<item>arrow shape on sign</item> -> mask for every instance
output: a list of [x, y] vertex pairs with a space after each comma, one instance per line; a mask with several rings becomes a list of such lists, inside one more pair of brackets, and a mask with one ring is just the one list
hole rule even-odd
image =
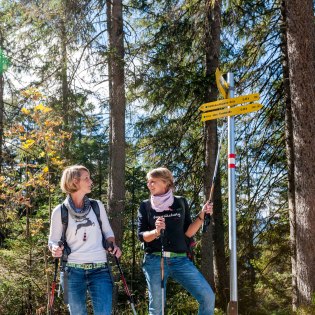
[[216, 119], [228, 116], [233, 116], [235, 115], [248, 113], [252, 112], [257, 111], [263, 107], [261, 104], [257, 103], [252, 103], [254, 104], [249, 104], [247, 105], [229, 108], [220, 110], [203, 113], [202, 116], [201, 121], [204, 121]]
[[220, 68], [217, 68], [215, 73], [217, 88], [218, 86], [219, 91], [224, 98], [226, 98], [228, 97], [228, 93], [229, 85], [224, 79], [219, 69]]
[[233, 106], [239, 104], [246, 103], [259, 100], [260, 96], [259, 92], [254, 94], [252, 94], [241, 96], [236, 97], [217, 101], [206, 103], [200, 106], [199, 109], [201, 111], [207, 111], [216, 109], [229, 106]]

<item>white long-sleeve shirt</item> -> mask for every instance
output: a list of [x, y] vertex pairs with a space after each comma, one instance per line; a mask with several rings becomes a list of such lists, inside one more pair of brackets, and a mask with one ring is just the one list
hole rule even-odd
[[[102, 236], [99, 222], [92, 208], [85, 219], [78, 221], [74, 220], [68, 212], [68, 225], [66, 233], [66, 240], [71, 250], [71, 253], [68, 257], [68, 262], [81, 264], [84, 263], [88, 263], [107, 262], [107, 257], [106, 252], [102, 244]], [[52, 212], [48, 246], [57, 245], [61, 238], [63, 230], [61, 216], [61, 206], [59, 204]], [[111, 228], [103, 203], [97, 200], [100, 210], [100, 218], [102, 222], [102, 228], [105, 238], [114, 237], [114, 234]], [[86, 240], [84, 242], [84, 232], [86, 236]]]

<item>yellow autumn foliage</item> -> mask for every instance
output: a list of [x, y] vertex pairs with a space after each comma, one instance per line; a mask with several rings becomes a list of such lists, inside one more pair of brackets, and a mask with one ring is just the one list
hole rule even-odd
[[43, 172], [46, 173], [49, 171], [48, 165], [47, 167], [46, 165], [43, 169]]
[[49, 107], [45, 106], [41, 103], [37, 105], [34, 107], [35, 112], [36, 111], [40, 111], [44, 113], [47, 113], [53, 110]]
[[30, 110], [24, 107], [21, 109], [21, 111], [22, 113], [28, 115], [30, 114]]
[[35, 142], [36, 141], [32, 139], [28, 139], [25, 141], [26, 142], [22, 144], [22, 148], [24, 149], [28, 149], [32, 146], [33, 146]]

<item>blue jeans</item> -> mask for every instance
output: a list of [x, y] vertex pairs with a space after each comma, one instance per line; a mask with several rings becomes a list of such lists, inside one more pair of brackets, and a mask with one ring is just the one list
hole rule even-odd
[[[186, 257], [174, 257], [172, 258], [164, 258], [164, 293], [166, 293], [166, 287], [167, 279], [169, 276], [179, 283], [198, 301], [199, 305], [198, 315], [213, 315], [214, 313], [215, 296], [209, 284], [192, 262]], [[149, 315], [158, 315], [162, 314], [162, 301], [161, 278], [161, 257], [153, 254], [145, 254], [142, 268], [146, 279], [149, 291]]]
[[[107, 267], [86, 270], [78, 268], [66, 267], [68, 271], [68, 300], [69, 302], [68, 307], [71, 315], [87, 315], [86, 296], [87, 291], [88, 291], [92, 302], [94, 315], [110, 315], [112, 307], [112, 290], [113, 286], [112, 277], [109, 268]], [[61, 273], [61, 282], [63, 285], [63, 273]]]

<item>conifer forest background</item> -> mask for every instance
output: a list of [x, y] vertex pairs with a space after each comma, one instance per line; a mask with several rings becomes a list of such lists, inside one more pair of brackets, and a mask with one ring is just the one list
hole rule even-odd
[[[220, 136], [227, 118], [200, 122], [201, 112], [197, 109], [203, 104], [221, 99], [215, 80], [215, 71], [218, 67], [224, 75], [229, 72], [234, 74], [235, 96], [258, 93], [263, 108], [257, 112], [235, 116], [238, 303], [238, 314], [270, 315], [315, 314], [315, 86], [314, 82], [315, 58], [314, 2], [310, 0], [83, 0], [0, 0], [0, 315], [47, 314], [47, 305], [55, 268], [47, 244], [51, 211], [65, 198], [58, 185], [63, 168], [73, 164], [82, 164], [89, 168], [94, 185], [91, 197], [101, 200], [106, 206], [117, 241], [123, 252], [121, 263], [129, 288], [132, 292], [138, 314], [147, 314], [148, 294], [141, 268], [143, 251], [136, 234], [138, 205], [148, 197], [145, 175], [147, 171], [158, 166], [166, 166], [175, 174], [176, 194], [186, 196], [193, 218], [209, 195]], [[216, 315], [225, 314], [230, 300], [229, 234], [227, 140], [227, 133], [221, 146], [219, 171], [215, 181], [213, 223], [206, 232], [196, 234], [195, 262], [216, 292]], [[172, 280], [167, 285], [167, 314], [197, 314], [198, 306], [193, 298]], [[113, 314], [132, 314], [115, 261], [110, 261], [116, 281], [113, 306]], [[54, 314], [68, 314], [60, 296], [55, 298]]]

